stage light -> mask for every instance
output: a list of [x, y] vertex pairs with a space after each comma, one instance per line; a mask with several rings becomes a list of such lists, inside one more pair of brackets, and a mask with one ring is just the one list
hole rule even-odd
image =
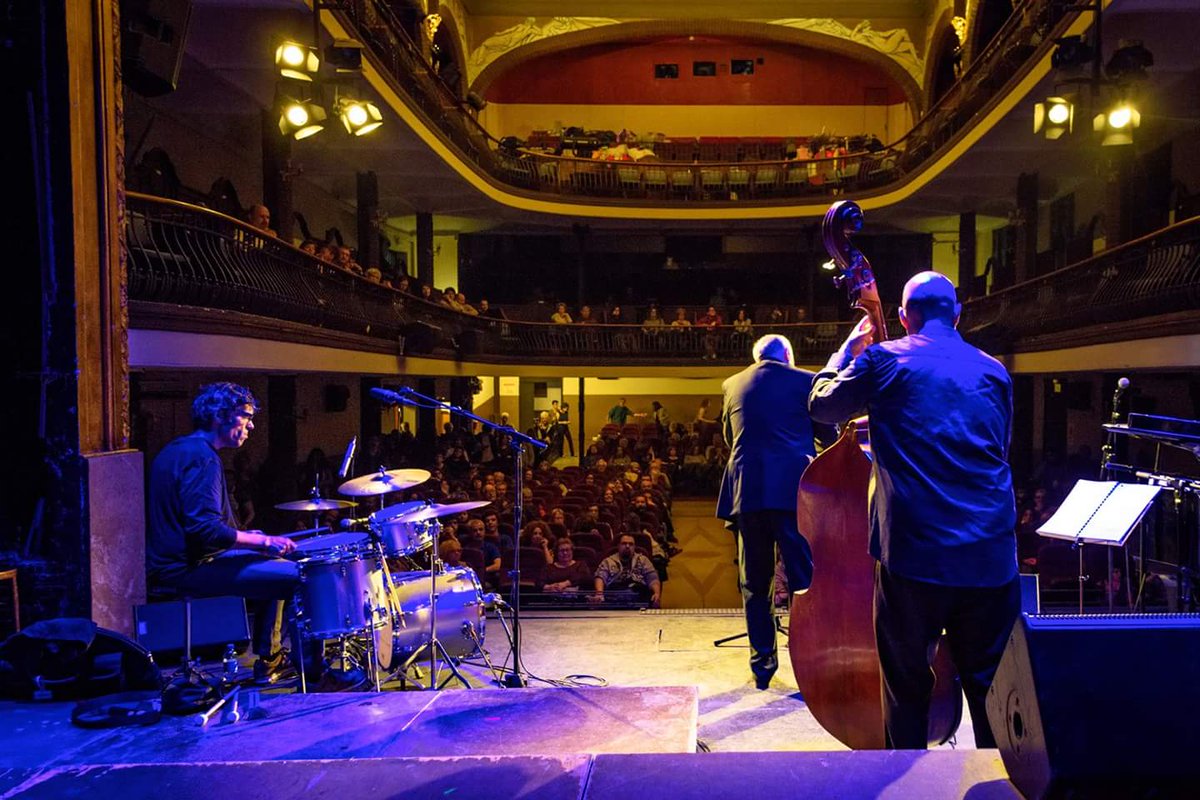
[[822, 263], [821, 266], [822, 269], [828, 271], [833, 271], [837, 269], [837, 264], [831, 259]]
[[277, 47], [275, 55], [275, 63], [283, 77], [304, 81], [312, 81], [319, 69], [320, 62], [315, 48], [293, 41], [286, 41]]
[[1079, 36], [1068, 36], [1055, 40], [1056, 47], [1051, 56], [1051, 65], [1054, 70], [1067, 70], [1084, 66], [1092, 62], [1095, 55], [1094, 48]]
[[1133, 144], [1134, 132], [1140, 125], [1140, 114], [1136, 107], [1126, 100], [1110, 108], [1107, 112], [1096, 115], [1093, 121], [1093, 129], [1102, 136], [1101, 142], [1102, 146], [1116, 146]]
[[323, 130], [327, 114], [321, 106], [310, 102], [293, 100], [283, 102], [279, 123], [281, 134], [299, 140], [307, 138]]
[[1146, 77], [1145, 70], [1154, 64], [1153, 54], [1137, 40], [1121, 40], [1117, 48], [1113, 53], [1105, 68], [1106, 75], [1115, 80], [1140, 80]]
[[362, 55], [363, 45], [355, 39], [339, 39], [325, 49], [325, 61], [327, 65], [333, 66], [335, 73], [339, 75], [347, 75], [360, 74], [362, 70]]
[[1034, 105], [1034, 134], [1043, 133], [1047, 139], [1054, 140], [1059, 138], [1065, 133], [1071, 133], [1073, 126], [1074, 105], [1064, 97], [1054, 96]]
[[357, 136], [361, 136], [369, 133], [382, 126], [382, 116], [377, 106], [369, 101], [356, 100], [349, 98], [342, 98], [338, 101], [337, 110], [340, 118], [347, 132]]

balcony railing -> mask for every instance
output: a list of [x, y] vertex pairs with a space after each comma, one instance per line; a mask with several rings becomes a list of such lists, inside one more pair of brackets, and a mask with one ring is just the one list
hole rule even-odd
[[[399, 352], [446, 358], [482, 358], [494, 361], [657, 363], [711, 359], [745, 361], [752, 337], [773, 331], [790, 337], [799, 358], [823, 358], [845, 333], [847, 326], [833, 323], [755, 326], [751, 333], [741, 333], [729, 325], [714, 329], [600, 325], [589, 326], [526, 322], [471, 316], [381, 285], [323, 261], [238, 220], [203, 208], [132, 192], [127, 195], [127, 237], [129, 252], [129, 289], [135, 326], [150, 318], [149, 309], [167, 306], [217, 310], [305, 326], [309, 339], [323, 331], [366, 337], [366, 341], [395, 346]], [[233, 320], [213, 317], [213, 331], [229, 326]], [[260, 325], [243, 335], [263, 335]]]
[[465, 161], [486, 176], [528, 194], [548, 194], [566, 198], [600, 198], [612, 204], [721, 204], [763, 202], [851, 193], [859, 197], [890, 188], [915, 172], [966, 131], [1022, 77], [1035, 61], [1034, 56], [1053, 46], [1053, 40], [1079, 13], [1079, 6], [1055, 0], [1029, 0], [1018, 4], [1008, 21], [941, 100], [923, 115], [904, 138], [880, 151], [851, 153], [832, 158], [797, 161], [714, 162], [681, 164], [663, 161], [607, 162], [542, 154], [504, 147], [476, 121], [463, 101], [446, 88], [384, 0], [351, 0], [342, 10], [332, 11], [346, 27], [354, 28], [382, 67], [383, 75], [427, 122], [458, 150]]
[[1111, 340], [1115, 335], [1103, 329], [1128, 331], [1129, 323], [1143, 319], [1158, 319], [1157, 334], [1166, 332], [1163, 321], [1174, 315], [1186, 315], [1185, 324], [1193, 327], [1200, 304], [1200, 217], [1194, 217], [1070, 266], [970, 302], [965, 307], [960, 329], [990, 351], [1003, 352], [1049, 345], [1055, 337], [1061, 340], [1056, 346], [1069, 345], [1075, 332], [1086, 331], [1090, 340]]
[[[289, 331], [276, 324], [274, 336], [320, 338], [322, 330], [338, 334], [337, 346], [346, 346], [344, 334], [356, 335], [373, 347], [445, 358], [473, 358], [497, 363], [676, 364], [704, 361], [745, 363], [752, 339], [772, 331], [789, 337], [800, 362], [821, 363], [846, 334], [849, 323], [757, 324], [747, 333], [725, 324], [716, 328], [630, 325], [561, 325], [471, 316], [375, 283], [327, 263], [235, 219], [195, 206], [130, 192], [128, 199], [129, 290], [135, 327], [150, 318], [149, 310], [177, 307], [235, 312], [260, 321], [253, 332], [228, 330], [237, 321], [228, 315], [203, 317], [203, 324], [216, 332], [263, 336], [262, 319], [301, 326]], [[1200, 220], [1200, 216], [1042, 277], [967, 303], [959, 329], [985, 349], [996, 354], [1034, 347], [1060, 347], [1072, 343], [1050, 341], [1086, 329], [1091, 341], [1111, 341], [1167, 333], [1170, 319], [1200, 330]], [[1139, 320], [1153, 321], [1139, 330], [1130, 329]]]

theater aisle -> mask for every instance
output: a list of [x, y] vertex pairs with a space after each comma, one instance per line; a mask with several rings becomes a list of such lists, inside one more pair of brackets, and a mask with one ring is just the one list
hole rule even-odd
[[715, 498], [676, 499], [672, 509], [676, 535], [684, 552], [671, 559], [668, 582], [664, 586], [663, 607], [671, 609], [729, 609], [742, 607], [737, 582], [737, 568], [734, 562], [736, 551], [734, 538], [714, 515]]

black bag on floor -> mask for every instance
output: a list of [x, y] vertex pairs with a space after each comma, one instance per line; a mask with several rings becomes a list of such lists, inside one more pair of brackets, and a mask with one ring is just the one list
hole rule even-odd
[[90, 698], [117, 692], [161, 689], [161, 674], [149, 651], [127, 637], [82, 618], [61, 618], [38, 622], [11, 636], [0, 645], [0, 696], [19, 699], [56, 700]]

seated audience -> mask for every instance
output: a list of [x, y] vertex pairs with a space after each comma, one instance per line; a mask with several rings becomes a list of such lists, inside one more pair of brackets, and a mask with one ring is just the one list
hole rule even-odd
[[622, 534], [619, 540], [617, 552], [603, 560], [597, 569], [594, 581], [595, 595], [602, 598], [606, 590], [631, 589], [654, 608], [660, 607], [661, 585], [658, 572], [648, 557], [635, 551], [635, 538], [630, 534]]
[[570, 539], [559, 539], [555, 546], [554, 555], [544, 574], [543, 592], [570, 592], [588, 588], [593, 579], [589, 566], [585, 562], [574, 560], [574, 546]]
[[568, 311], [565, 303], [560, 302], [556, 304], [556, 309], [550, 318], [550, 322], [557, 324], [570, 324], [574, 321]]

